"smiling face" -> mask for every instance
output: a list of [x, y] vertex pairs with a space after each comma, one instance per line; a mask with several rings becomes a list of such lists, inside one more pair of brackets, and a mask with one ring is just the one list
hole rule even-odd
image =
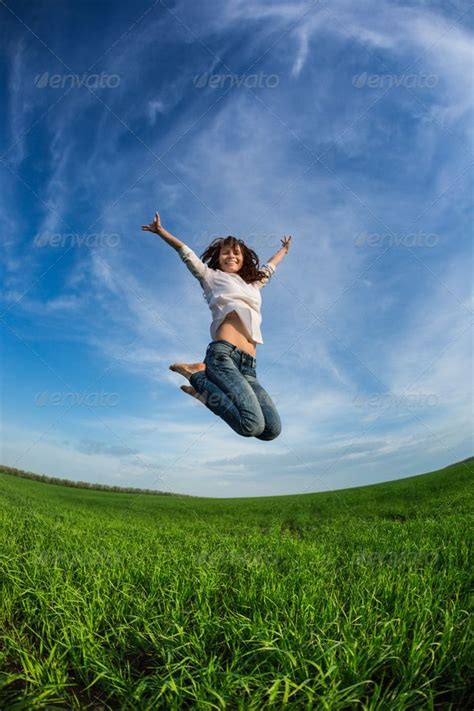
[[222, 271], [233, 273], [238, 273], [243, 265], [243, 254], [240, 245], [237, 244], [233, 246], [227, 245], [222, 246], [219, 255], [219, 266]]

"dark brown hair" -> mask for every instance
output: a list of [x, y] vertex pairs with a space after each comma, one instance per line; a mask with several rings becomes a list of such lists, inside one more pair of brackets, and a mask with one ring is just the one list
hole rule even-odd
[[212, 241], [200, 258], [212, 269], [220, 269], [219, 260], [220, 251], [222, 247], [230, 246], [232, 248], [239, 245], [241, 249], [243, 258], [243, 263], [238, 275], [248, 283], [258, 281], [268, 276], [266, 272], [260, 269], [259, 259], [256, 253], [245, 244], [244, 241], [230, 235], [224, 238], [218, 238]]

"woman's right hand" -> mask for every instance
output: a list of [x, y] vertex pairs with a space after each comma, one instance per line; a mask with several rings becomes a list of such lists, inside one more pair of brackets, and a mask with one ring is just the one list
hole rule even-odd
[[158, 212], [156, 212], [155, 215], [153, 222], [148, 225], [142, 225], [141, 229], [145, 231], [149, 231], [154, 233], [159, 234], [162, 229], [162, 227], [160, 221], [160, 217]]

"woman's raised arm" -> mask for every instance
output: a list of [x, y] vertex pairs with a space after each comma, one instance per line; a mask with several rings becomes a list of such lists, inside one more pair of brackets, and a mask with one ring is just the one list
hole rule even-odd
[[157, 211], [153, 222], [148, 225], [142, 225], [142, 230], [149, 231], [159, 235], [171, 246], [178, 252], [178, 254], [189, 270], [200, 282], [207, 281], [214, 270], [210, 269], [194, 252], [187, 244], [175, 237], [161, 226], [159, 213]]
[[291, 245], [292, 236], [287, 236], [289, 237], [284, 236], [281, 240], [282, 246], [265, 264], [272, 264], [275, 268], [278, 264], [288, 252]]
[[148, 225], [142, 225], [142, 230], [152, 232], [159, 235], [163, 239], [172, 247], [177, 251], [185, 244], [180, 240], [174, 236], [163, 227], [160, 222], [160, 217], [158, 212], [156, 212], [153, 222]]

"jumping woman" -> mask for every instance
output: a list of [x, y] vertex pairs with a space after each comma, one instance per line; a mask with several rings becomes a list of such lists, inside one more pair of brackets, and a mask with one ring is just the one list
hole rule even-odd
[[263, 342], [260, 329], [261, 319], [261, 289], [271, 278], [277, 265], [288, 252], [292, 237], [283, 237], [282, 246], [260, 270], [258, 255], [242, 241], [232, 236], [214, 239], [199, 259], [192, 249], [161, 226], [159, 212], [150, 225], [142, 225], [142, 229], [157, 234], [176, 250], [188, 269], [199, 281], [213, 317], [210, 330], [212, 340], [208, 345], [204, 362], [198, 363], [176, 363], [170, 366], [171, 370], [182, 375], [190, 382], [190, 386], [181, 386], [182, 390], [203, 402], [213, 413], [220, 417], [237, 433], [245, 437], [253, 436], [262, 440], [273, 440], [281, 433], [281, 421], [274, 403], [256, 377], [256, 345]]

